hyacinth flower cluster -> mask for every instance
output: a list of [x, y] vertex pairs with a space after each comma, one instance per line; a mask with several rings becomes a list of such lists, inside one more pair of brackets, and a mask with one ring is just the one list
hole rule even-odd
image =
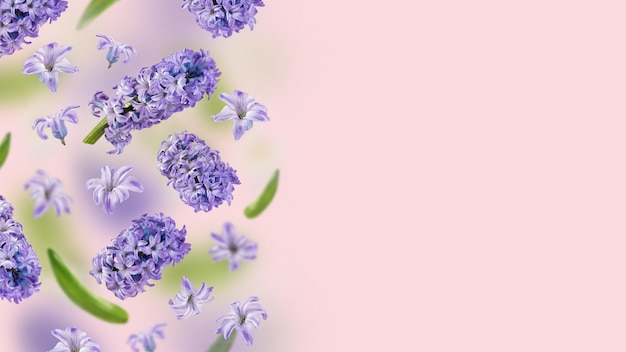
[[231, 36], [234, 32], [238, 32], [248, 26], [252, 30], [256, 21], [257, 7], [264, 7], [263, 0], [183, 0], [181, 7], [186, 9], [195, 16], [196, 22], [201, 28], [211, 33], [213, 38], [220, 36], [226, 38]]
[[41, 271], [39, 260], [30, 243], [26, 240], [21, 223], [13, 220], [13, 206], [0, 195], [0, 298], [17, 303], [29, 297], [34, 293], [39, 291], [40, 284], [39, 279]]
[[191, 248], [190, 244], [185, 242], [186, 230], [184, 225], [180, 230], [176, 228], [175, 220], [160, 213], [153, 216], [143, 215], [138, 219], [133, 220], [132, 224], [129, 228], [122, 230], [118, 236], [111, 241], [110, 245], [100, 250], [92, 261], [93, 269], [89, 272], [96, 280], [100, 284], [104, 283], [109, 290], [122, 300], [131, 297], [145, 291], [145, 287], [155, 285], [149, 280], [160, 280], [164, 268], [171, 264], [173, 265], [181, 261]]
[[68, 4], [66, 0], [23, 0], [19, 1], [11, 0], [0, 0], [0, 42], [0, 57], [12, 54], [16, 51], [22, 49], [22, 45], [31, 43], [25, 39], [37, 37], [41, 26], [47, 22], [55, 21], [67, 8]]
[[[213, 58], [204, 50], [196, 51], [184, 49], [165, 58], [155, 65], [141, 69], [139, 75], [135, 77], [126, 76], [112, 89], [116, 90], [115, 96], [110, 97], [101, 91], [96, 92], [89, 104], [94, 116], [99, 117], [102, 112], [107, 119], [94, 129], [93, 133], [97, 135], [102, 127], [105, 138], [116, 148], [108, 152], [120, 154], [132, 139], [131, 132], [149, 127], [169, 118], [173, 114], [188, 107], [192, 107], [203, 98], [205, 94], [209, 96], [215, 91], [220, 73]], [[86, 140], [92, 137], [88, 136]]]
[[204, 141], [194, 134], [186, 131], [181, 131], [171, 135], [162, 143], [157, 155], [159, 172], [168, 178], [167, 184], [177, 190], [183, 203], [193, 207], [195, 212], [202, 211], [207, 212], [225, 202], [230, 205], [233, 198], [234, 185], [240, 183], [235, 170], [220, 159], [219, 151], [211, 149]]

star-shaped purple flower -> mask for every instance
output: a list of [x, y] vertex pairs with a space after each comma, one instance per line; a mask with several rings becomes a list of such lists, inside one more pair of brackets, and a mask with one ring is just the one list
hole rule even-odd
[[256, 242], [251, 241], [241, 234], [236, 233], [233, 223], [225, 222], [223, 226], [223, 234], [221, 235], [215, 233], [211, 233], [211, 237], [217, 242], [217, 246], [209, 250], [209, 254], [213, 254], [213, 262], [228, 258], [230, 271], [234, 271], [239, 267], [239, 263], [241, 259], [252, 260], [256, 258], [256, 256], [258, 247]]
[[70, 64], [65, 55], [73, 48], [70, 46], [60, 46], [55, 42], [48, 44], [37, 50], [34, 55], [26, 59], [22, 73], [25, 74], [38, 74], [38, 79], [43, 83], [47, 85], [52, 92], [56, 92], [58, 83], [58, 72], [69, 73], [75, 73], [79, 71], [77, 67]]
[[215, 334], [223, 334], [224, 338], [227, 339], [231, 336], [232, 331], [236, 329], [239, 334], [241, 334], [245, 342], [248, 346], [252, 345], [254, 337], [254, 332], [253, 328], [258, 328], [261, 318], [266, 321], [267, 317], [267, 313], [258, 302], [258, 298], [253, 296], [248, 298], [242, 304], [238, 301], [231, 304], [229, 313], [220, 317], [216, 320], [219, 326]]
[[86, 189], [93, 189], [93, 199], [96, 205], [99, 205], [105, 213], [110, 214], [114, 212], [117, 205], [127, 200], [130, 196], [130, 192], [143, 192], [143, 187], [135, 177], [127, 174], [133, 169], [129, 166], [123, 166], [117, 170], [104, 165], [101, 169], [101, 174], [100, 178], [95, 178], [89, 179], [86, 183]]
[[187, 277], [183, 276], [181, 280], [181, 291], [177, 292], [174, 301], [171, 298], [168, 303], [175, 313], [178, 319], [181, 320], [185, 319], [193, 315], [197, 315], [201, 313], [201, 309], [200, 306], [210, 302], [215, 298], [210, 296], [214, 287], [207, 287], [205, 282], [202, 283], [200, 288], [197, 292]]
[[130, 335], [127, 341], [131, 348], [135, 352], [140, 352], [139, 348], [134, 345], [141, 344], [146, 352], [152, 352], [156, 350], [155, 336], [161, 338], [161, 339], [165, 338], [163, 329], [166, 325], [165, 323], [161, 323], [155, 325], [148, 330], [144, 332]]
[[74, 327], [69, 327], [64, 330], [56, 329], [51, 332], [53, 336], [60, 340], [55, 347], [48, 352], [100, 352], [101, 350], [99, 344], [94, 341], [84, 332]]
[[226, 106], [218, 114], [211, 116], [215, 121], [220, 122], [233, 119], [233, 132], [235, 140], [239, 140], [245, 132], [251, 129], [254, 122], [265, 122], [270, 120], [267, 114], [267, 108], [263, 105], [259, 103], [252, 97], [248, 94], [238, 90], [234, 90], [233, 94], [221, 93], [218, 97], [225, 102]]
[[62, 182], [58, 179], [50, 176], [43, 170], [37, 170], [37, 174], [33, 177], [25, 184], [24, 188], [29, 191], [31, 198], [35, 199], [33, 215], [36, 218], [40, 217], [50, 206], [55, 205], [57, 216], [60, 216], [63, 211], [70, 213], [69, 205], [67, 204], [73, 199], [61, 191]]
[[78, 123], [78, 117], [75, 111], [70, 111], [79, 107], [77, 104], [72, 106], [69, 106], [62, 109], [57, 113], [43, 117], [37, 118], [34, 122], [32, 128], [35, 129], [40, 138], [44, 140], [48, 139], [48, 137], [44, 132], [44, 128], [48, 127], [52, 130], [53, 137], [59, 139], [64, 146], [65, 144], [64, 136], [67, 136], [67, 129], [65, 125], [65, 121], [72, 123]]
[[97, 37], [101, 38], [97, 45], [97, 50], [101, 50], [107, 48], [109, 49], [107, 53], [106, 58], [109, 63], [108, 68], [110, 68], [114, 63], [118, 62], [120, 56], [124, 53], [125, 57], [123, 63], [127, 63], [136, 53], [135, 49], [129, 45], [120, 43], [116, 41], [111, 37], [104, 35], [98, 34]]

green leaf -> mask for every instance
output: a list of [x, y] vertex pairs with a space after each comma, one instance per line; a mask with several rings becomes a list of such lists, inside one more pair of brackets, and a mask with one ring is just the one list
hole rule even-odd
[[86, 8], [81, 17], [77, 26], [77, 29], [81, 29], [83, 28], [97, 17], [118, 0], [91, 0], [91, 1]]
[[3, 140], [0, 144], [0, 167], [2, 167], [4, 163], [7, 158], [9, 152], [10, 146], [11, 133], [9, 131], [5, 136]]
[[49, 257], [54, 275], [60, 287], [72, 302], [87, 312], [105, 321], [113, 323], [126, 323], [128, 320], [128, 314], [124, 309], [117, 305], [102, 298], [95, 295], [84, 286], [80, 282], [73, 274], [61, 259], [59, 255], [52, 249], [48, 248], [47, 252]]
[[95, 144], [104, 134], [105, 129], [108, 127], [108, 119], [106, 118], [102, 118], [98, 123], [88, 134], [83, 140], [84, 143], [89, 144]]
[[277, 169], [274, 173], [272, 177], [267, 184], [263, 191], [256, 200], [245, 208], [244, 211], [245, 216], [249, 218], [254, 218], [261, 214], [265, 209], [272, 201], [277, 190], [279, 178], [279, 170]]
[[224, 339], [223, 335], [219, 335], [211, 346], [207, 352], [228, 352], [230, 349], [233, 343], [236, 336], [236, 330], [233, 330], [228, 340]]

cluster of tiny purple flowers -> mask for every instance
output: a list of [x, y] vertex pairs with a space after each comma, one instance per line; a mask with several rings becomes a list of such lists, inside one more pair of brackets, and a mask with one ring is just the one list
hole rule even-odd
[[135, 219], [130, 227], [120, 232], [118, 236], [112, 240], [110, 245], [100, 250], [92, 261], [93, 269], [89, 272], [96, 280], [100, 284], [104, 282], [107, 288], [114, 293], [117, 298], [124, 299], [136, 296], [139, 292], [144, 292], [146, 286], [154, 286], [148, 280], [160, 280], [164, 268], [171, 264], [173, 265], [181, 261], [186, 254], [191, 250], [191, 245], [185, 241], [186, 231], [185, 226], [178, 230], [174, 220], [160, 213], [153, 216], [144, 215], [138, 219]]
[[177, 190], [183, 203], [193, 207], [196, 213], [201, 210], [207, 212], [225, 202], [230, 205], [233, 198], [234, 185], [240, 183], [235, 170], [220, 159], [219, 151], [211, 149], [204, 141], [194, 134], [186, 131], [181, 131], [171, 135], [162, 143], [157, 155], [159, 172], [169, 179], [167, 184]]
[[116, 148], [108, 153], [120, 154], [131, 141], [131, 131], [147, 128], [169, 118], [173, 113], [181, 111], [185, 108], [195, 106], [206, 94], [210, 97], [216, 88], [220, 73], [213, 58], [204, 50], [196, 51], [184, 49], [165, 58], [155, 65], [142, 68], [138, 76], [134, 77], [126, 76], [113, 88], [117, 93], [111, 98], [101, 91], [96, 92], [89, 104], [95, 117], [100, 117], [100, 113], [104, 113], [108, 123], [104, 133], [105, 138]]
[[226, 38], [231, 36], [234, 32], [238, 32], [248, 26], [252, 30], [256, 21], [257, 7], [264, 7], [263, 0], [183, 0], [181, 8], [185, 8], [195, 16], [197, 24], [203, 29], [211, 33], [214, 39], [219, 36]]
[[40, 27], [47, 22], [55, 21], [67, 8], [68, 4], [66, 0], [23, 0], [19, 1], [11, 0], [0, 0], [0, 57], [12, 54], [17, 50], [22, 49], [22, 45], [31, 43], [25, 38], [33, 38], [38, 36]]
[[39, 290], [40, 285], [39, 278], [41, 271], [39, 260], [31, 245], [26, 239], [23, 233], [23, 228], [21, 224], [13, 219], [13, 215], [14, 207], [0, 195], [0, 298], [19, 303], [22, 299], [26, 299]]

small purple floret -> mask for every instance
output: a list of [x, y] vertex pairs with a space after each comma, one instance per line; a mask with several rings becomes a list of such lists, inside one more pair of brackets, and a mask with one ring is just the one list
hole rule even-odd
[[73, 48], [70, 46], [60, 46], [55, 42], [48, 44], [37, 50], [34, 55], [26, 59], [22, 72], [24, 74], [38, 74], [38, 79], [48, 87], [52, 92], [56, 92], [59, 78], [58, 72], [69, 73], [75, 73], [79, 71], [78, 67], [71, 65], [65, 55]]
[[227, 104], [218, 114], [211, 116], [215, 121], [220, 122], [233, 119], [233, 134], [235, 140], [239, 140], [246, 131], [250, 130], [253, 126], [253, 122], [265, 122], [270, 120], [267, 114], [267, 108], [263, 105], [259, 103], [252, 97], [248, 94], [238, 90], [234, 90], [233, 94], [221, 93], [218, 97]]
[[223, 334], [224, 339], [228, 339], [234, 329], [243, 337], [246, 344], [250, 347], [253, 343], [254, 335], [254, 329], [258, 328], [262, 317], [263, 321], [267, 319], [267, 314], [263, 307], [258, 302], [258, 298], [253, 296], [247, 299], [241, 304], [238, 300], [230, 305], [230, 312], [216, 319], [219, 326], [215, 334]]
[[130, 192], [143, 192], [143, 186], [135, 177], [127, 174], [133, 169], [129, 166], [123, 166], [117, 170], [104, 165], [101, 169], [101, 174], [100, 178], [95, 178], [89, 179], [86, 183], [86, 189], [93, 189], [93, 199], [95, 204], [100, 206], [105, 213], [109, 214], [113, 214], [117, 205], [127, 200], [130, 196]]
[[76, 112], [71, 110], [74, 109], [79, 108], [78, 104], [77, 105], [69, 106], [62, 109], [57, 113], [43, 117], [37, 118], [34, 122], [32, 128], [35, 129], [40, 138], [44, 140], [48, 139], [48, 138], [43, 129], [47, 127], [51, 129], [53, 137], [60, 140], [63, 145], [65, 145], [65, 138], [68, 132], [65, 122], [74, 123], [74, 124], [78, 123], [78, 117]]
[[241, 259], [252, 260], [256, 258], [258, 247], [257, 243], [248, 239], [243, 235], [236, 232], [233, 224], [229, 222], [225, 222], [223, 226], [223, 232], [221, 235], [216, 233], [211, 233], [211, 237], [216, 241], [217, 245], [208, 252], [213, 255], [213, 261], [216, 262], [228, 258], [230, 271], [238, 269]]

